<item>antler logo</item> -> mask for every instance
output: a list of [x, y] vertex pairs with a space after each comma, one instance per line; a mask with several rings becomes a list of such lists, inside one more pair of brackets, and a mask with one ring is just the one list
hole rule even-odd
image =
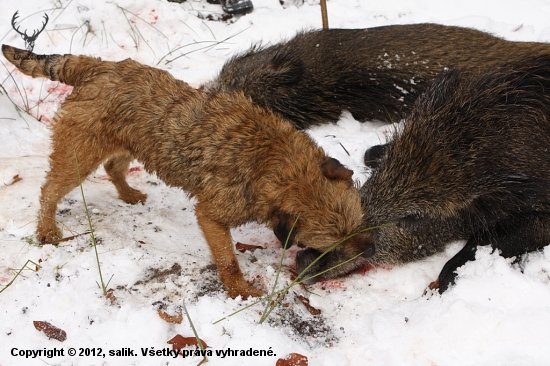
[[11, 21], [13, 29], [18, 33], [19, 33], [25, 42], [25, 47], [28, 52], [32, 52], [33, 48], [34, 48], [35, 42], [38, 36], [45, 28], [47, 24], [49, 19], [47, 14], [44, 14], [45, 21], [42, 26], [42, 29], [38, 30], [34, 30], [32, 35], [30, 37], [26, 32], [26, 30], [22, 33], [16, 25], [16, 20], [18, 17], [18, 11], [16, 11], [12, 18], [12, 21]]

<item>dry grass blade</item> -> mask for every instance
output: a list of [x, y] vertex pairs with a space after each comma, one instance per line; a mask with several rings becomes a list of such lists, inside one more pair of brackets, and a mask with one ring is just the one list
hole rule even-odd
[[276, 292], [276, 288], [282, 267], [285, 252], [290, 243], [289, 242], [291, 236], [299, 219], [299, 215], [293, 223], [288, 234], [283, 247], [283, 251], [281, 256], [272, 290], [267, 299], [267, 303], [259, 323], [263, 323], [269, 315], [282, 300], [288, 291], [288, 290], [285, 291], [277, 297], [275, 301], [271, 302]]
[[[271, 293], [263, 297], [257, 301], [228, 315], [228, 316], [221, 318], [212, 324], [216, 324], [263, 301], [267, 300], [267, 305], [260, 322], [264, 321], [268, 314], [281, 302], [292, 287], [303, 282], [316, 277], [354, 260], [362, 255], [364, 253], [360, 253], [353, 257], [326, 270], [306, 278], [302, 278], [307, 271], [324, 256], [339, 245], [358, 234], [368, 231], [395, 225], [393, 224], [386, 224], [373, 227], [369, 227], [361, 230], [356, 233], [350, 235], [342, 240], [337, 242], [330, 247], [309, 264], [302, 272], [298, 274], [294, 280], [289, 285], [282, 289]], [[277, 295], [277, 299], [272, 302], [273, 296]]]
[[107, 290], [107, 286], [104, 282], [101, 269], [97, 247], [97, 242], [95, 238], [94, 231], [91, 221], [91, 218], [88, 209], [83, 189], [81, 176], [80, 169], [78, 162], [76, 151], [74, 153], [76, 164], [79, 182], [82, 197], [86, 215], [89, 226], [91, 239], [93, 244], [94, 249], [100, 278], [100, 286], [103, 292], [103, 295], [107, 298], [108, 294]]
[[69, 49], [69, 54], [72, 53], [72, 45], [75, 34], [86, 24], [84, 23], [82, 24], [75, 30], [71, 36], [70, 44]]
[[[235, 37], [240, 34], [249, 29], [251, 27], [248, 27], [220, 41], [215, 41], [212, 45], [193, 50], [176, 57], [170, 60], [166, 60], [166, 64], [170, 63], [180, 58], [192, 53], [205, 49], [211, 48], [217, 45], [224, 43], [228, 40]], [[161, 60], [165, 58], [168, 55], [165, 55]]]
[[[13, 71], [10, 71], [4, 63], [0, 60], [0, 61], [8, 73], [8, 75], [6, 79], [11, 78], [21, 98], [24, 109], [27, 114], [29, 114], [29, 105], [28, 98], [23, 97], [23, 93], [19, 87], [19, 85], [16, 81], [12, 74], [13, 74]], [[7, 96], [8, 94], [3, 86], [3, 82], [2, 84], [2, 88], [4, 91]], [[10, 101], [16, 106], [18, 105], [10, 98]], [[5, 79], [4, 82], [6, 81]], [[25, 94], [26, 96], [26, 91]]]
[[[9, 286], [11, 286], [24, 269], [25, 270], [26, 268], [27, 270], [36, 271], [41, 268], [41, 266], [33, 261], [31, 260], [27, 260], [22, 268], [18, 270], [18, 271], [12, 280], [0, 290], [0, 294], [1, 293], [6, 290]], [[30, 262], [36, 266], [35, 269], [29, 268], [27, 268], [27, 266]]]
[[[186, 307], [185, 301], [182, 298], [182, 301], [183, 309], [187, 317], [195, 337], [196, 342], [200, 349], [204, 353], [206, 347], [207, 348], [208, 347], [204, 341], [199, 337], [195, 327], [192, 320]], [[203, 363], [208, 362], [206, 355], [203, 355], [203, 359], [199, 365]]]
[[91, 234], [91, 231], [86, 231], [86, 232], [58, 239], [58, 240], [51, 241], [47, 242], [43, 242], [42, 245], [50, 244], [52, 245], [56, 245], [62, 242], [69, 241], [83, 235]]
[[[124, 16], [128, 23], [133, 33], [132, 37], [136, 46], [136, 50], [138, 49], [139, 43], [139, 38], [141, 38], [152, 52], [156, 59], [156, 55], [153, 49], [142, 34], [137, 26], [132, 24], [132, 22], [128, 18], [126, 12], [131, 13], [129, 14], [136, 15], [131, 12], [117, 5], [118, 8], [123, 12]], [[144, 21], [146, 23], [150, 25], [151, 26], [152, 25]]]
[[131, 14], [145, 23], [151, 27], [164, 37], [164, 38], [169, 39], [165, 34], [152, 24], [148, 22], [136, 14], [126, 9], [119, 6], [118, 7], [122, 10]]

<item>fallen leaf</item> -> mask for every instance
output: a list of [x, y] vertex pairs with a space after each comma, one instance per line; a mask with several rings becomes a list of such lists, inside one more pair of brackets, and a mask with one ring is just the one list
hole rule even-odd
[[242, 253], [246, 252], [247, 251], [252, 251], [258, 249], [264, 249], [264, 247], [255, 245], [245, 244], [238, 242], [236, 244], [236, 250], [237, 250]]
[[[172, 344], [173, 351], [174, 350], [179, 350], [187, 346], [194, 346], [198, 347], [198, 345], [197, 341], [195, 337], [184, 337], [179, 334], [178, 334], [166, 343], [171, 344]], [[208, 348], [208, 345], [201, 339], [200, 339], [203, 349]]]
[[159, 316], [164, 320], [169, 323], [177, 324], [181, 324], [183, 320], [183, 315], [181, 311], [177, 311], [175, 315], [170, 315], [160, 309], [157, 310]]
[[67, 337], [67, 335], [65, 331], [50, 324], [51, 323], [40, 321], [33, 321], [33, 323], [36, 329], [45, 333], [48, 337], [48, 338], [52, 338], [57, 340], [61, 342], [65, 341]]
[[114, 305], [117, 299], [114, 295], [114, 289], [110, 288], [112, 289], [107, 290], [106, 298], [109, 300], [110, 300], [111, 305]]
[[276, 363], [276, 366], [308, 366], [308, 359], [307, 357], [297, 353], [291, 353], [284, 358], [278, 359]]
[[313, 307], [309, 302], [309, 299], [301, 295], [299, 295], [295, 293], [295, 294], [297, 298], [306, 308], [312, 315], [317, 315], [321, 314], [321, 310], [318, 309]]
[[22, 180], [22, 179], [18, 174], [16, 175], [12, 178], [12, 182], [11, 182], [5, 185], [8, 186], [12, 185]]

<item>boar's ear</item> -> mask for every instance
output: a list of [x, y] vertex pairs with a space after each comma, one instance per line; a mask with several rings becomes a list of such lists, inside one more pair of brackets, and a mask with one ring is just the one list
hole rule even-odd
[[337, 159], [331, 158], [327, 158], [324, 163], [321, 164], [321, 170], [324, 176], [330, 179], [349, 181], [351, 180], [353, 174], [352, 170], [348, 169], [340, 163]]
[[275, 215], [276, 216], [275, 221], [276, 222], [273, 228], [273, 231], [278, 240], [282, 243], [285, 248], [286, 249], [292, 245], [295, 237], [297, 233], [297, 229], [296, 225], [293, 229], [294, 220], [290, 217], [292, 216], [282, 212], [280, 212]]
[[290, 84], [296, 82], [300, 79], [303, 74], [303, 66], [302, 61], [298, 58], [287, 53], [279, 52], [278, 51], [267, 65], [267, 69], [271, 71], [274, 79], [282, 84]]

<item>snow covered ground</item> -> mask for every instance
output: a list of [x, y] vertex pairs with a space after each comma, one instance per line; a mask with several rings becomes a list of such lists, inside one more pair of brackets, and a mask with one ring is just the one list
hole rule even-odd
[[[207, 247], [194, 218], [193, 204], [182, 191], [166, 187], [159, 179], [144, 172], [139, 163], [135, 162], [128, 181], [149, 195], [146, 205], [130, 206], [117, 199], [116, 191], [101, 168], [82, 184], [99, 242], [98, 249], [102, 272], [116, 299], [106, 301], [97, 285], [99, 278], [94, 251], [87, 234], [56, 246], [39, 246], [33, 241], [40, 188], [48, 168], [49, 136], [47, 125], [70, 87], [9, 72], [14, 68], [1, 57], [0, 78], [0, 224], [0, 285], [7, 285], [28, 260], [41, 264], [38, 271], [25, 270], [0, 296], [0, 365], [198, 365], [202, 357], [142, 356], [142, 350], [171, 348], [167, 341], [178, 334], [188, 337], [193, 335], [188, 319], [177, 325], [160, 318], [158, 310], [177, 315], [184, 300], [196, 330], [212, 352], [208, 365], [275, 365], [278, 359], [294, 352], [307, 356], [310, 365], [550, 365], [550, 248], [530, 255], [519, 265], [480, 249], [477, 261], [461, 268], [458, 284], [444, 295], [423, 295], [424, 289], [438, 274], [444, 263], [459, 249], [460, 243], [451, 244], [446, 252], [406, 266], [374, 269], [339, 280], [316, 284], [308, 290], [298, 287], [294, 291], [307, 297], [322, 314], [314, 316], [290, 293], [265, 324], [258, 323], [265, 306], [258, 304], [219, 323], [212, 323], [253, 302], [227, 298], [215, 274]], [[274, 42], [291, 37], [297, 30], [321, 27], [319, 0], [306, 0], [304, 6], [283, 8], [277, 0], [254, 0], [254, 13], [220, 22], [222, 14], [220, 6], [192, 0], [179, 4], [158, 0], [5, 0], [0, 3], [0, 42], [23, 48], [24, 42], [13, 30], [9, 20], [18, 9], [22, 29], [38, 28], [47, 12], [50, 21], [36, 42], [34, 52], [87, 54], [114, 61], [129, 57], [163, 69], [196, 87], [214, 76], [229, 56], [257, 42]], [[330, 27], [361, 28], [392, 24], [431, 22], [477, 28], [511, 40], [550, 42], [550, 0], [384, 0], [327, 0]], [[363, 182], [367, 177], [361, 158], [366, 148], [383, 140], [391, 127], [375, 123], [358, 123], [345, 113], [338, 124], [318, 127], [308, 132], [332, 155], [351, 168]], [[266, 248], [237, 255], [246, 277], [270, 287], [283, 249], [267, 228], [252, 224], [232, 230], [235, 241]], [[58, 217], [66, 236], [84, 233], [88, 229], [80, 190], [75, 190], [60, 203]], [[32, 321], [46, 321], [66, 331], [67, 339], [62, 343], [36, 330]], [[273, 356], [216, 356], [216, 351], [272, 350]], [[63, 350], [63, 356], [24, 358], [25, 350]], [[292, 265], [295, 248], [285, 254], [284, 265]], [[282, 284], [291, 282], [287, 267], [282, 272]], [[108, 355], [122, 350], [135, 352], [135, 356]], [[273, 324], [289, 309], [280, 324]], [[13, 103], [30, 113], [18, 112]], [[72, 347], [78, 354], [67, 355]]]

